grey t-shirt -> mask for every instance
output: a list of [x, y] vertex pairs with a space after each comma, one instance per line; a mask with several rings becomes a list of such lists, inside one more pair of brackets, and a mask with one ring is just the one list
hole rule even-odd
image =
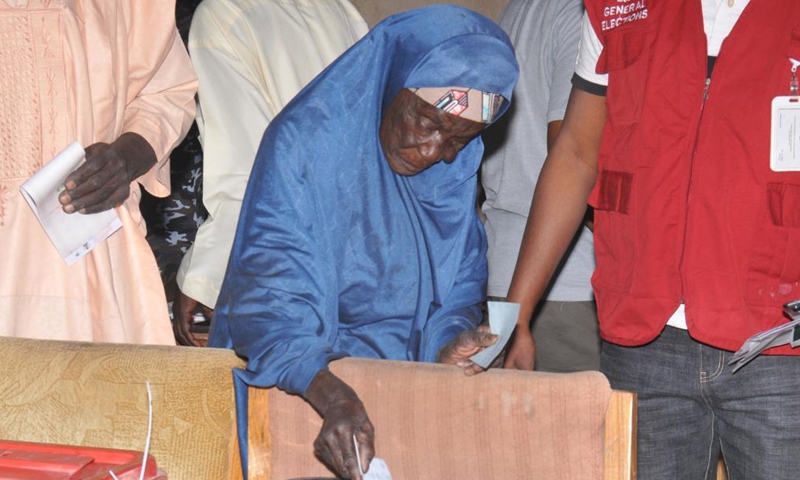
[[[482, 207], [489, 244], [488, 257], [489, 274], [488, 296], [506, 296], [513, 273], [535, 186], [547, 152], [547, 124], [563, 118], [571, 86], [580, 35], [583, 9], [581, 0], [511, 0], [499, 22], [514, 43], [521, 70], [512, 105], [506, 116], [486, 132], [487, 155], [482, 166], [482, 179], [486, 200]], [[556, 278], [546, 300], [571, 301], [593, 300], [590, 278], [595, 266], [591, 232], [584, 227]]]

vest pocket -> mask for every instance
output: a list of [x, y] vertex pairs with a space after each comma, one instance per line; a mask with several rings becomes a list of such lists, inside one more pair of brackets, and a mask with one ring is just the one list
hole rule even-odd
[[767, 183], [767, 193], [768, 209], [771, 223], [776, 227], [800, 228], [800, 185], [796, 185], [776, 183]]
[[644, 99], [648, 65], [649, 51], [647, 44], [647, 32], [645, 27], [637, 25], [633, 28], [618, 28], [607, 33], [602, 55], [598, 62], [598, 71], [608, 72], [607, 107], [607, 117], [610, 124], [627, 124], [637, 122], [640, 116]]
[[595, 208], [599, 210], [618, 212], [624, 214], [628, 214], [632, 187], [633, 174], [626, 172], [607, 170], [602, 170], [599, 174], [597, 195], [595, 203]]
[[628, 172], [604, 170], [599, 172], [596, 188], [592, 196], [592, 205], [595, 209], [594, 215], [595, 227], [594, 247], [596, 254], [597, 267], [591, 281], [599, 291], [606, 289], [619, 293], [625, 293], [630, 290], [633, 264], [636, 255], [635, 240], [635, 218], [628, 214], [631, 209], [631, 196], [633, 189], [633, 175]]
[[781, 238], [785, 240], [784, 248], [785, 254], [780, 270], [780, 280], [782, 284], [791, 284], [796, 296], [800, 279], [800, 185], [767, 183], [767, 196], [770, 220], [773, 225], [783, 230]]
[[768, 224], [756, 233], [756, 237], [752, 243], [752, 252], [748, 274], [748, 283], [745, 296], [750, 301], [760, 305], [773, 305], [777, 302], [784, 303], [800, 296], [800, 185], [777, 183], [768, 183], [766, 194]]

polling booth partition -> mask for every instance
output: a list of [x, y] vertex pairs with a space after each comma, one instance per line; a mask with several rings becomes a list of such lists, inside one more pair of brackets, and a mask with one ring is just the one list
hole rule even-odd
[[[468, 378], [455, 366], [360, 359], [344, 359], [331, 363], [331, 370], [351, 385], [362, 399], [375, 426], [377, 453], [387, 464], [395, 480], [635, 479], [635, 395], [612, 391], [600, 373], [554, 374], [496, 370]], [[5, 338], [0, 338], [0, 446], [19, 441], [144, 452], [149, 418], [147, 383], [151, 384], [153, 421], [149, 454], [169, 480], [237, 480], [242, 478], [236, 438], [232, 369], [244, 366], [232, 351], [207, 348], [120, 345]], [[312, 442], [323, 421], [308, 403], [275, 389], [250, 389], [249, 428], [249, 467], [251, 479], [278, 480], [307, 477], [334, 477], [314, 456]], [[85, 447], [80, 461], [91, 465]], [[4, 451], [0, 453], [0, 477], [4, 467]]]
[[[358, 392], [375, 427], [377, 456], [385, 461], [395, 480], [517, 479], [578, 480], [583, 479], [635, 479], [635, 396], [627, 392], [613, 392], [601, 373], [554, 374], [496, 370], [468, 378], [457, 368], [445, 365], [359, 359], [346, 359], [332, 363], [330, 369]], [[303, 399], [271, 389], [267, 397], [270, 441], [270, 456], [257, 478], [283, 479], [310, 477], [331, 477], [330, 472], [313, 456], [313, 441], [323, 421]]]

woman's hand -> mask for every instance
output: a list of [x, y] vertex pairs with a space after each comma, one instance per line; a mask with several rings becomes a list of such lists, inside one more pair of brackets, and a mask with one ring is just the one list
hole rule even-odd
[[[346, 384], [325, 368], [317, 374], [306, 392], [305, 397], [323, 417], [323, 424], [321, 430], [314, 443], [315, 454], [340, 477], [355, 480], [362, 480], [361, 471], [366, 472], [374, 455], [374, 428], [369, 419], [362, 403], [354, 391]], [[359, 468], [353, 437], [358, 441], [361, 464]]]
[[462, 368], [467, 376], [472, 376], [485, 370], [481, 367], [470, 360], [471, 357], [497, 341], [498, 336], [490, 333], [489, 324], [482, 324], [475, 330], [469, 330], [459, 333], [461, 334], [439, 350], [437, 357], [437, 362], [445, 364], [453, 364]]

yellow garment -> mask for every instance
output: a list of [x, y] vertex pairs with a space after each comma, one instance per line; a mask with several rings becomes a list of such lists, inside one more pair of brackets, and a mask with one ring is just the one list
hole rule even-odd
[[[153, 255], [145, 239], [145, 226], [139, 211], [140, 183], [156, 196], [169, 194], [169, 152], [185, 134], [194, 116], [195, 74], [175, 28], [174, 1], [100, 0], [0, 0], [0, 335], [55, 339], [174, 344], [163, 288]], [[74, 139], [85, 147], [97, 142], [113, 142], [124, 132], [136, 132], [145, 138], [155, 150], [159, 163], [131, 185], [131, 196], [117, 210], [124, 227], [70, 268], [66, 266], [19, 192], [19, 185]]]
[[346, 0], [205, 0], [196, 11], [190, 32], [189, 49], [200, 80], [198, 119], [203, 147], [203, 202], [210, 216], [198, 230], [194, 246], [186, 253], [176, 278], [182, 292], [212, 309], [217, 300], [234, 237], [242, 200], [256, 152], [266, 127], [279, 111], [310, 81], [330, 63], [367, 32], [367, 26], [356, 9]]

